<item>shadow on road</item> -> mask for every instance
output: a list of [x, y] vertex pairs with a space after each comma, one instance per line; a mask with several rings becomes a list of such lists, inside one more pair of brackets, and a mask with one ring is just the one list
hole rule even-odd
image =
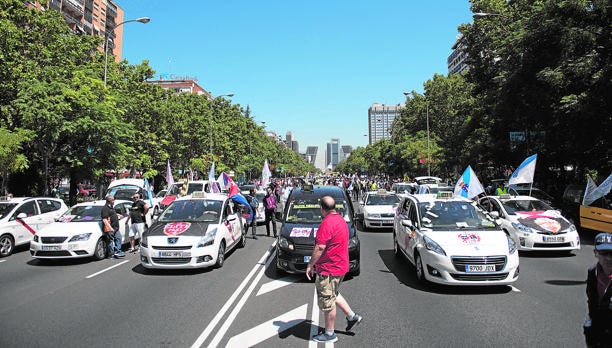
[[512, 287], [505, 285], [479, 286], [449, 286], [432, 283], [423, 284], [416, 278], [414, 266], [404, 258], [397, 258], [392, 249], [387, 250], [379, 250], [379, 255], [389, 270], [380, 270], [380, 272], [391, 272], [403, 284], [416, 290], [441, 294], [471, 295], [494, 294], [504, 294], [512, 291]]
[[571, 251], [519, 251], [519, 256], [522, 258], [535, 258], [533, 259], [542, 258], [571, 258], [577, 256]]
[[97, 262], [88, 257], [78, 258], [56, 259], [32, 259], [26, 263], [31, 266], [42, 267], [49, 267], [66, 266], [79, 265], [88, 263], [93, 262]]
[[573, 286], [582, 285], [586, 284], [586, 280], [581, 281], [577, 280], [549, 280], [545, 281], [546, 284], [562, 286]]
[[[312, 321], [308, 320], [297, 319], [288, 322], [278, 321], [274, 321], [273, 324], [279, 327], [279, 330], [284, 330], [279, 333], [279, 338], [283, 339], [292, 336], [303, 340], [310, 341], [311, 337], [311, 333]], [[338, 330], [337, 327], [335, 331], [337, 335], [353, 336], [356, 334], [354, 332]], [[323, 332], [325, 328], [317, 325], [317, 334]]]
[[148, 269], [146, 268], [139, 263], [132, 268], [132, 272], [143, 275], [152, 276], [177, 276], [192, 275], [208, 273], [216, 269], [213, 267], [202, 268], [190, 269]]

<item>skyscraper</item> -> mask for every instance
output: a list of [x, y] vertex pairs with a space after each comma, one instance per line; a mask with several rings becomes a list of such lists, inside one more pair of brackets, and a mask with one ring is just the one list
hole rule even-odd
[[327, 143], [326, 160], [326, 169], [330, 164], [333, 171], [338, 164], [342, 158], [342, 149], [340, 146], [339, 139], [332, 138], [330, 142]]
[[390, 139], [392, 126], [395, 119], [399, 114], [400, 109], [404, 107], [404, 104], [388, 105], [378, 103], [374, 103], [368, 110], [368, 119], [369, 141], [370, 145], [382, 139]]

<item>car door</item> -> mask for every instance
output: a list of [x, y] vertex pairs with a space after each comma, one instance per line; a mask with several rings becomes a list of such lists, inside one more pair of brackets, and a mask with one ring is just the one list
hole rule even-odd
[[416, 202], [410, 200], [407, 208], [408, 212], [408, 218], [412, 223], [412, 227], [406, 227], [406, 232], [405, 241], [406, 245], [405, 250], [408, 258], [414, 265], [414, 252], [416, 245], [421, 237], [419, 213], [417, 207]]
[[[28, 200], [19, 205], [9, 220], [11, 230], [15, 240], [15, 246], [29, 242], [37, 231], [42, 228], [41, 223], [42, 223], [39, 210], [35, 200]], [[26, 215], [19, 217], [22, 214]]]
[[404, 199], [401, 203], [396, 212], [396, 216], [394, 229], [394, 233], [396, 233], [396, 240], [401, 250], [405, 250], [406, 246], [405, 239], [407, 227], [403, 226], [402, 221], [409, 219], [408, 214], [408, 210], [407, 208], [409, 204], [410, 199]]
[[132, 219], [128, 220], [129, 215], [129, 211], [133, 203], [127, 202], [123, 202], [114, 205], [114, 208], [117, 213], [121, 215], [121, 217], [119, 220], [119, 230], [122, 236], [122, 241], [127, 241], [129, 237], [129, 231], [131, 227], [131, 220]]
[[63, 209], [63, 205], [60, 201], [52, 199], [44, 198], [40, 198], [36, 200], [40, 213], [40, 228], [54, 222], [56, 218], [63, 214], [66, 209]]

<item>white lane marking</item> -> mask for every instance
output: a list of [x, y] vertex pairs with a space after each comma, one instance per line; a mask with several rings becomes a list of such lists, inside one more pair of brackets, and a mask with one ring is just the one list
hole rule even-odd
[[307, 314], [308, 304], [305, 304], [277, 317], [252, 328], [231, 338], [227, 343], [226, 348], [245, 347], [250, 347], [260, 343], [288, 329], [305, 321]]
[[522, 291], [517, 288], [511, 285], [510, 286], [512, 291], [515, 292], [520, 292]]
[[100, 271], [90, 275], [85, 278], [88, 279], [89, 279], [94, 277], [105, 272], [117, 267], [130, 261], [128, 260], [126, 260], [124, 261], [109, 267]]
[[220, 320], [225, 314], [229, 309], [229, 308], [234, 302], [238, 296], [249, 282], [257, 270], [259, 268], [263, 265], [265, 260], [270, 254], [274, 248], [276, 244], [276, 239], [249, 273], [247, 276], [235, 291], [226, 302], [221, 309], [205, 329], [196, 340], [190, 348], [194, 348], [201, 347], [204, 342], [213, 330], [218, 324]]
[[269, 266], [271, 262], [274, 258], [270, 257], [263, 268], [259, 272], [249, 287], [245, 292], [240, 300], [236, 305], [211, 342], [208, 346], [213, 348], [217, 347], [220, 341], [224, 336], [231, 325], [246, 302], [248, 298], [253, 292], [266, 270]]
[[7, 260], [0, 260], [0, 263], [2, 263], [6, 261]]
[[[311, 325], [310, 336], [311, 338], [316, 335], [318, 334], [319, 320], [319, 312], [318, 301], [317, 297], [316, 288], [314, 290], [313, 303], [311, 317]], [[310, 348], [316, 348], [318, 343], [310, 339], [309, 342], [308, 347]]]
[[259, 290], [256, 296], [259, 296], [264, 294], [294, 283], [300, 280], [300, 278], [296, 278], [295, 276], [290, 276], [272, 281], [262, 285]]

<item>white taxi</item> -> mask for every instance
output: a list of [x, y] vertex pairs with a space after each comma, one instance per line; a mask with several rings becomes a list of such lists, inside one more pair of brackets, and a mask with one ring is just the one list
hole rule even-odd
[[10, 255], [14, 251], [14, 247], [25, 244], [31, 241], [35, 233], [47, 225], [54, 222], [56, 218], [63, 214], [69, 207], [60, 199], [44, 197], [26, 197], [16, 198], [0, 197], [0, 257], [5, 257]]
[[153, 269], [171, 269], [200, 268], [214, 266], [218, 268], [223, 266], [226, 253], [237, 247], [244, 247], [246, 243], [246, 236], [245, 221], [242, 216], [241, 207], [235, 203], [226, 195], [196, 192], [191, 195], [179, 198], [170, 203], [153, 224], [143, 235], [141, 242], [140, 253], [141, 264], [146, 268]]
[[394, 218], [396, 209], [401, 199], [393, 192], [389, 192], [385, 190], [367, 192], [363, 200], [359, 202], [361, 210], [359, 216], [360, 220], [363, 213], [363, 223], [365, 228], [368, 229], [392, 228], [394, 223]]
[[441, 192], [437, 195], [415, 195], [404, 198], [398, 207], [393, 230], [393, 240], [395, 256], [404, 256], [415, 266], [416, 276], [420, 281], [451, 285], [502, 285], [512, 283], [518, 279], [519, 271], [519, 258], [515, 242], [488, 216], [471, 201], [454, 195], [450, 192]]
[[[105, 199], [75, 204], [54, 222], [37, 232], [30, 243], [30, 254], [36, 259], [54, 259], [91, 257], [95, 260], [100, 260], [106, 257], [108, 248], [102, 226], [101, 211], [106, 203]], [[126, 224], [127, 218], [132, 202], [124, 200], [115, 200], [114, 208], [122, 217], [119, 221], [120, 230], [123, 242], [127, 241], [130, 224]]]
[[534, 250], [561, 250], [568, 251], [580, 249], [580, 239], [576, 227], [556, 210], [544, 202], [536, 198], [528, 196], [520, 196], [503, 195], [482, 197], [478, 203], [492, 215], [505, 231], [512, 236], [521, 251]]

